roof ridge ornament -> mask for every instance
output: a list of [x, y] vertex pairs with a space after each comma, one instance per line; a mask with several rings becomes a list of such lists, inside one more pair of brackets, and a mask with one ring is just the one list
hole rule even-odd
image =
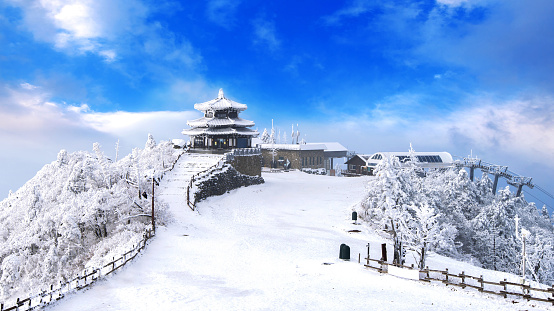
[[225, 97], [224, 98], [224, 93], [222, 88], [220, 88], [219, 91], [218, 95], [218, 99], [224, 99]]

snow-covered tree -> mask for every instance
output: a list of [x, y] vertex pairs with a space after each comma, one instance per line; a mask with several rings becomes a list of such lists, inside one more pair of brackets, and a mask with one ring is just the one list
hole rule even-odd
[[[528, 248], [527, 277], [546, 282], [554, 282], [554, 268], [549, 264], [551, 256], [550, 248], [554, 243], [554, 230], [545, 208], [539, 212], [534, 203], [526, 202], [524, 196], [516, 197], [507, 187], [498, 191], [497, 195], [492, 195], [492, 182], [486, 173], [473, 183], [469, 178], [466, 170], [455, 167], [447, 169], [420, 171], [413, 161], [400, 164], [396, 157], [384, 159], [376, 170], [376, 177], [369, 181], [367, 195], [360, 205], [359, 216], [377, 229], [388, 231], [395, 245], [395, 260], [402, 260], [401, 245], [414, 249], [419, 258], [418, 265], [423, 267], [425, 260], [425, 253], [432, 250], [459, 259], [472, 262], [486, 268], [509, 272], [517, 273], [522, 254], [520, 245], [516, 239], [513, 219], [517, 213], [521, 217], [520, 224], [530, 231], [531, 237], [527, 242]], [[411, 160], [417, 159], [412, 151]]]
[[456, 230], [453, 226], [438, 222], [440, 215], [435, 209], [430, 207], [426, 204], [415, 204], [409, 206], [408, 209], [413, 215], [407, 223], [403, 221], [404, 228], [402, 230], [408, 245], [411, 246], [419, 257], [417, 261], [419, 269], [424, 269], [428, 252], [438, 246], [445, 248], [453, 247], [453, 240]]
[[549, 223], [550, 221], [550, 219], [547, 207], [545, 206], [547, 205], [543, 205], [541, 212], [542, 215], [544, 219], [548, 221]]
[[270, 138], [269, 134], [266, 127], [265, 129], [264, 127], [264, 130], [261, 136], [261, 139], [264, 144], [269, 144], [270, 142]]
[[147, 141], [145, 145], [145, 149], [149, 149], [149, 150], [153, 149], [156, 145], [156, 142], [153, 137], [152, 134], [148, 134], [148, 138]]
[[[62, 149], [55, 161], [46, 165], [30, 180], [18, 190], [0, 203], [0, 302], [5, 300], [15, 293], [25, 293], [71, 279], [86, 266], [100, 266], [105, 259], [120, 255], [141, 239], [143, 231], [151, 225], [149, 221], [131, 216], [150, 212], [149, 201], [136, 197], [136, 185], [148, 182], [152, 176], [135, 175], [137, 164], [144, 170], [154, 171], [154, 178], [160, 178], [164, 171], [160, 155], [169, 162], [175, 161], [181, 151], [173, 149], [173, 143], [163, 141], [148, 148], [135, 150], [136, 161], [129, 155], [114, 163], [109, 161], [102, 152], [98, 143], [93, 145], [93, 152], [80, 151], [69, 153]], [[159, 222], [164, 222], [166, 204], [158, 200], [155, 204]], [[111, 176], [111, 183], [107, 181], [106, 176]], [[150, 187], [145, 187], [149, 195]]]
[[269, 138], [269, 143], [271, 144], [275, 144], [276, 142], [276, 135], [275, 130], [272, 126], [271, 132]]

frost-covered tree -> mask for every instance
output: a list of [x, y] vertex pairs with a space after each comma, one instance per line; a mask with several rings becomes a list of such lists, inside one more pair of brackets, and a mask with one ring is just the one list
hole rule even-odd
[[402, 166], [397, 157], [392, 156], [384, 159], [377, 167], [375, 171], [377, 177], [371, 180], [368, 186], [369, 192], [362, 205], [361, 217], [365, 219], [371, 219], [382, 228], [388, 231], [393, 239], [394, 243], [394, 255], [395, 261], [402, 262], [402, 244], [404, 231], [410, 221], [410, 214], [408, 213], [407, 206], [414, 203], [414, 199], [416, 200], [417, 196], [414, 192], [413, 183], [408, 180], [416, 176], [412, 165], [407, 168]]
[[541, 212], [542, 215], [544, 219], [548, 221], [549, 223], [550, 221], [550, 219], [547, 207], [545, 206], [547, 205], [543, 205]]
[[[474, 182], [469, 179], [467, 171], [461, 168], [453, 167], [448, 169], [420, 171], [414, 161], [416, 155], [412, 153], [411, 161], [400, 164], [396, 158], [384, 159], [376, 170], [376, 178], [369, 180], [367, 195], [361, 203], [359, 215], [372, 226], [389, 233], [395, 245], [395, 259], [402, 260], [401, 244], [413, 249], [418, 257], [418, 265], [423, 266], [425, 257], [420, 254], [431, 250], [459, 259], [472, 262], [486, 268], [509, 272], [518, 273], [521, 259], [521, 246], [516, 239], [513, 219], [516, 214], [521, 216], [520, 224], [530, 231], [531, 237], [527, 242], [528, 252], [527, 277], [544, 282], [554, 282], [554, 267], [550, 264], [552, 256], [551, 247], [554, 243], [554, 230], [547, 211], [539, 211], [534, 204], [526, 202], [524, 196], [516, 197], [507, 187], [498, 191], [497, 195], [492, 195], [492, 182], [486, 173]], [[424, 247], [435, 243], [427, 249]]]
[[415, 204], [408, 207], [412, 215], [411, 219], [406, 223], [404, 223], [406, 227], [402, 230], [408, 245], [412, 247], [419, 258], [417, 259], [419, 269], [424, 269], [428, 252], [438, 246], [442, 248], [448, 248], [453, 246], [453, 238], [456, 233], [456, 229], [452, 226], [445, 223], [440, 223], [439, 219], [440, 215], [435, 209], [430, 207], [426, 204]]
[[[55, 162], [46, 165], [22, 187], [0, 203], [0, 302], [9, 299], [13, 293], [23, 294], [71, 279], [86, 266], [101, 266], [105, 258], [117, 256], [128, 250], [141, 239], [143, 231], [150, 226], [150, 220], [131, 216], [148, 213], [150, 209], [149, 201], [136, 197], [136, 185], [148, 182], [152, 176], [159, 179], [165, 171], [159, 155], [171, 162], [176, 160], [181, 151], [173, 149], [173, 143], [164, 141], [149, 148], [135, 150], [136, 161], [129, 155], [116, 162], [109, 161], [102, 152], [99, 144], [93, 144], [93, 152], [79, 151], [71, 153], [61, 150]], [[159, 222], [164, 223], [166, 203], [159, 201], [155, 204]], [[135, 175], [137, 165], [153, 173], [148, 176]]]
[[152, 150], [156, 145], [156, 143], [152, 135], [153, 134], [148, 134], [148, 137], [147, 141], [145, 145], [145, 149], [147, 149]]
[[265, 129], [264, 127], [264, 130], [261, 136], [261, 139], [264, 144], [269, 144], [270, 142], [270, 138], [269, 134], [266, 127]]
[[269, 138], [269, 143], [271, 144], [275, 144], [276, 142], [276, 135], [275, 130], [272, 126], [271, 132]]

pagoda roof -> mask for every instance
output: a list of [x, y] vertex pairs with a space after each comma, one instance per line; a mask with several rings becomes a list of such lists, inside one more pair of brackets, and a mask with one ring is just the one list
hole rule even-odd
[[192, 127], [222, 127], [226, 126], [247, 127], [253, 126], [256, 124], [252, 121], [239, 118], [209, 118], [203, 117], [198, 119], [188, 121], [187, 124]]
[[255, 137], [259, 135], [258, 131], [246, 128], [231, 128], [227, 127], [223, 128], [217, 128], [210, 127], [206, 128], [198, 128], [186, 129], [182, 131], [182, 134], [191, 136], [206, 135], [215, 135], [213, 136], [222, 135], [234, 135], [232, 134], [247, 136], [251, 136]]
[[247, 109], [247, 105], [243, 104], [230, 100], [225, 97], [222, 89], [219, 90], [218, 98], [202, 103], [195, 104], [194, 107], [196, 110], [205, 111], [211, 110], [216, 111], [221, 110], [234, 109], [238, 111], [243, 111]]

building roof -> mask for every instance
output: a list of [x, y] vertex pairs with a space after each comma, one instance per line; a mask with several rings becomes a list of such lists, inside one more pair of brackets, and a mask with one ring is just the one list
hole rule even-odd
[[346, 157], [347, 153], [347, 149], [338, 142], [328, 142], [326, 143], [316, 143], [294, 144], [257, 144], [263, 149], [274, 149], [272, 148], [283, 150], [323, 150], [326, 158], [331, 158], [329, 157], [338, 158]]
[[219, 93], [217, 98], [203, 103], [199, 103], [194, 105], [194, 109], [205, 112], [209, 110], [217, 111], [219, 110], [234, 109], [238, 111], [243, 111], [247, 109], [247, 105], [236, 102], [225, 98], [222, 88], [221, 90], [220, 88]]
[[325, 151], [328, 152], [346, 152], [348, 151], [346, 147], [337, 142], [325, 142], [323, 143], [318, 143], [325, 145]]
[[325, 150], [325, 145], [323, 144], [308, 143], [306, 144], [260, 144], [260, 148], [265, 149], [271, 149], [290, 150]]
[[240, 118], [211, 118], [203, 117], [198, 119], [187, 121], [187, 125], [194, 127], [225, 127], [229, 126], [240, 127], [250, 127], [255, 125], [254, 121], [247, 120]]
[[355, 155], [347, 161], [346, 160], [345, 164], [351, 164], [353, 160], [354, 162], [356, 157], [357, 158], [358, 158], [365, 163], [370, 159], [371, 155], [357, 154]]
[[197, 128], [186, 129], [182, 131], [182, 134], [192, 136], [203, 135], [230, 135], [234, 134], [255, 137], [259, 135], [258, 131], [252, 130], [248, 128], [232, 128], [228, 127], [220, 128], [212, 128], [214, 127], [202, 128], [199, 127]]
[[[450, 153], [446, 152], [414, 152], [414, 155], [419, 158], [419, 156], [438, 156], [440, 157], [442, 162], [445, 163], [452, 163], [453, 159]], [[381, 155], [381, 157], [388, 157], [392, 156], [403, 157], [407, 157], [411, 154], [408, 152], [378, 152], [374, 154], [373, 154], [370, 159], [375, 160], [380, 160], [377, 155]]]

